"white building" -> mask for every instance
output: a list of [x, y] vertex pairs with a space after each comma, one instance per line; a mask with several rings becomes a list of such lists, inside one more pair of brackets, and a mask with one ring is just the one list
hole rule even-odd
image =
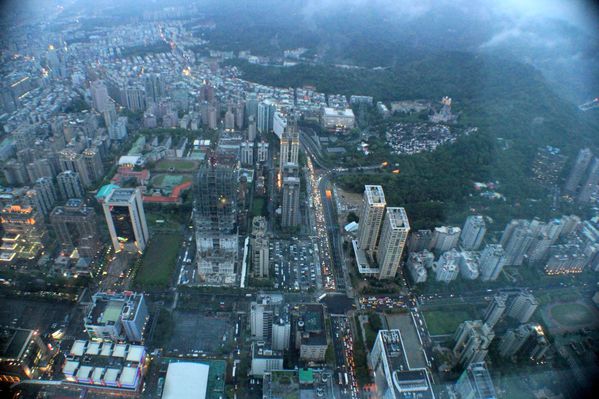
[[443, 253], [439, 259], [435, 262], [433, 267], [435, 274], [436, 281], [441, 281], [447, 283], [456, 279], [459, 273], [459, 266], [460, 254], [454, 249]]
[[143, 202], [140, 189], [123, 188], [119, 188], [112, 191], [106, 198], [103, 204], [103, 208], [106, 220], [113, 246], [116, 252], [124, 250], [135, 252], [143, 252], [149, 239], [149, 235], [143, 206]]
[[455, 248], [457, 248], [461, 232], [461, 229], [457, 227], [443, 226], [434, 229], [433, 235], [431, 241], [431, 246], [433, 250], [439, 253], [445, 252]]
[[382, 228], [380, 235], [380, 242], [376, 254], [380, 270], [379, 279], [389, 279], [394, 278], [398, 270], [410, 227], [405, 209], [400, 207], [387, 207]]
[[205, 399], [207, 394], [208, 385], [209, 365], [200, 363], [181, 361], [174, 361], [169, 363], [161, 399]]
[[331, 131], [343, 131], [348, 130], [354, 128], [355, 124], [355, 117], [351, 108], [342, 109], [338, 109], [327, 107], [323, 107], [321, 115], [321, 124], [324, 129]]
[[539, 304], [538, 302], [532, 293], [523, 291], [517, 295], [513, 298], [509, 306], [508, 313], [509, 316], [517, 320], [521, 323], [525, 323], [529, 321], [530, 317], [532, 316]]
[[283, 370], [283, 352], [271, 349], [264, 341], [259, 341], [252, 343], [252, 357], [250, 375], [255, 376], [262, 376], [267, 372], [274, 370]]
[[482, 243], [486, 232], [486, 225], [483, 217], [479, 215], [472, 215], [467, 218], [462, 231], [460, 238], [461, 245], [462, 249], [470, 251], [478, 249]]
[[505, 254], [501, 245], [497, 244], [487, 244], [481, 254], [479, 262], [481, 281], [493, 281], [498, 278], [503, 268], [505, 261]]
[[368, 253], [372, 256], [376, 249], [376, 245], [381, 227], [386, 206], [386, 202], [382, 186], [378, 185], [366, 185], [363, 195], [363, 200], [360, 215], [360, 220], [357, 240], [359, 248]]
[[471, 251], [461, 251], [460, 254], [460, 258], [459, 262], [460, 272], [462, 278], [470, 280], [474, 280], [478, 278], [479, 274], [479, 256], [477, 252]]

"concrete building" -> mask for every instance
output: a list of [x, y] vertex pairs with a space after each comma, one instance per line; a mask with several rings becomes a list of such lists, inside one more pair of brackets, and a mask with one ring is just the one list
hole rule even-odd
[[488, 352], [489, 346], [495, 335], [491, 328], [480, 320], [466, 321], [462, 322], [454, 335], [454, 340], [455, 344], [452, 351], [454, 356], [461, 365], [466, 366], [472, 363], [483, 362]]
[[325, 325], [325, 315], [324, 306], [320, 304], [300, 304], [297, 311], [295, 327], [296, 335], [296, 347], [300, 352], [300, 359], [305, 361], [324, 362], [326, 352], [328, 345], [328, 340]]
[[366, 185], [363, 195], [363, 201], [359, 216], [360, 220], [357, 238], [358, 245], [360, 249], [366, 252], [372, 257], [376, 251], [379, 235], [383, 220], [386, 204], [385, 198], [382, 186], [378, 185]]
[[501, 238], [500, 244], [504, 249], [505, 253], [504, 262], [504, 266], [521, 266], [534, 240], [535, 236], [534, 230], [530, 228], [530, 222], [521, 219], [519, 220], [513, 220], [507, 225]]
[[482, 281], [495, 281], [499, 276], [505, 263], [505, 253], [502, 246], [498, 244], [487, 244], [481, 253], [479, 264], [480, 268], [480, 276]]
[[113, 246], [116, 252], [124, 250], [134, 252], [143, 252], [147, 244], [149, 236], [140, 188], [133, 189], [127, 188], [117, 188], [108, 195], [103, 203], [103, 209]]
[[484, 323], [488, 325], [490, 328], [494, 328], [497, 323], [503, 316], [505, 312], [507, 306], [507, 302], [508, 298], [506, 294], [496, 294], [491, 301], [487, 307], [485, 311], [484, 319]]
[[323, 107], [321, 115], [321, 126], [325, 129], [331, 131], [337, 132], [351, 130], [355, 125], [355, 117], [351, 108], [339, 109], [331, 108], [327, 107]]
[[68, 170], [57, 175], [57, 180], [58, 190], [62, 199], [67, 200], [73, 198], [84, 198], [85, 192], [80, 180], [78, 173]]
[[123, 293], [99, 292], [92, 296], [92, 302], [88, 310], [84, 320], [85, 329], [92, 340], [97, 341], [111, 341], [116, 342], [126, 340], [129, 342], [142, 342], [144, 330], [149, 319], [149, 315], [144, 295], [127, 291]]
[[374, 380], [378, 397], [393, 399], [417, 398], [424, 399], [434, 399], [435, 397], [432, 387], [431, 378], [427, 369], [423, 368], [414, 368], [410, 367], [401, 335], [400, 330], [380, 330], [377, 335], [376, 339], [369, 358], [372, 369], [374, 372]]
[[2, 244], [0, 247], [0, 262], [10, 262], [14, 259], [32, 259], [36, 258], [43, 248], [47, 232], [43, 220], [43, 215], [33, 207], [29, 205], [24, 205], [14, 204], [5, 206], [0, 212], [0, 225], [3, 231], [2, 240]]
[[50, 177], [43, 177], [35, 180], [34, 188], [37, 193], [38, 201], [38, 208], [42, 214], [46, 216], [49, 214], [57, 199], [57, 195], [55, 187], [53, 182]]
[[398, 270], [410, 227], [405, 209], [400, 207], [387, 207], [384, 218], [383, 225], [381, 230], [378, 248], [376, 252], [376, 256], [380, 271], [378, 279], [390, 279], [394, 278]]
[[501, 356], [510, 358], [517, 357], [526, 360], [538, 361], [544, 358], [550, 346], [542, 326], [536, 323], [521, 324], [518, 328], [508, 330], [502, 338], [499, 347], [499, 352]]
[[576, 200], [580, 203], [589, 203], [594, 196], [596, 198], [599, 181], [599, 158], [594, 157], [590, 164]]
[[243, 165], [252, 166], [254, 163], [254, 143], [249, 141], [245, 141], [241, 143], [240, 150], [240, 158], [241, 162]]
[[90, 178], [93, 182], [97, 182], [104, 178], [104, 169], [101, 157], [99, 151], [95, 148], [87, 148], [82, 152], [82, 156], [87, 168], [88, 174]]
[[574, 194], [577, 192], [586, 171], [591, 162], [593, 155], [589, 148], [584, 148], [579, 151], [578, 155], [574, 164], [566, 181], [564, 188], [566, 192], [570, 194]]
[[0, 327], [0, 381], [4, 384], [18, 383], [22, 380], [28, 380], [41, 378], [52, 357], [55, 353], [42, 340], [40, 335], [37, 331], [19, 328], [5, 327]]
[[483, 217], [479, 215], [472, 215], [467, 218], [461, 233], [460, 242], [462, 249], [470, 251], [477, 250], [481, 245], [485, 235], [486, 231], [486, 225]]
[[283, 370], [283, 352], [271, 349], [265, 342], [262, 341], [252, 342], [252, 357], [250, 375], [262, 377], [266, 372], [270, 372], [274, 370]]
[[455, 385], [455, 391], [458, 399], [496, 399], [497, 397], [491, 377], [484, 362], [471, 363], [466, 369], [465, 369]]
[[58, 206], [53, 209], [50, 215], [50, 221], [55, 231], [63, 253], [70, 254], [75, 250], [81, 257], [94, 258], [97, 254], [101, 246], [99, 238], [96, 220], [96, 215], [93, 208], [85, 206], [82, 200], [78, 199], [71, 199], [66, 202], [65, 206]]
[[204, 399], [208, 396], [208, 390], [210, 370], [210, 366], [206, 364], [189, 361], [173, 361], [168, 364], [166, 376], [164, 382], [161, 399]]
[[267, 161], [269, 156], [269, 144], [266, 142], [262, 141], [257, 144], [257, 161], [263, 163]]
[[64, 150], [60, 151], [59, 155], [59, 159], [60, 167], [63, 172], [70, 171], [78, 173], [81, 183], [86, 188], [91, 186], [93, 180], [88, 169], [87, 164], [85, 160], [82, 155], [75, 152], [69, 149]]
[[420, 252], [424, 250], [431, 250], [431, 242], [433, 234], [431, 230], [418, 230], [416, 231], [412, 231], [409, 237], [407, 244], [408, 250], [411, 252]]
[[508, 315], [513, 318], [517, 320], [521, 323], [525, 323], [529, 321], [530, 317], [532, 316], [539, 304], [538, 302], [532, 293], [526, 291], [522, 291], [514, 297], [510, 302], [508, 309]]
[[269, 276], [269, 262], [270, 258], [269, 253], [269, 240], [267, 236], [267, 223], [265, 218], [261, 216], [253, 218], [252, 225], [251, 251], [252, 261], [252, 270], [255, 277], [266, 278]]
[[127, 121], [128, 121], [127, 117], [119, 117], [108, 126], [108, 131], [110, 139], [119, 141], [123, 140], [127, 137], [128, 133], [127, 128]]
[[291, 118], [289, 121], [280, 138], [279, 170], [281, 174], [286, 165], [290, 163], [293, 164], [299, 164], [299, 148], [300, 144], [299, 139], [299, 130], [295, 118]]
[[282, 212], [281, 227], [294, 227], [299, 225], [301, 221], [300, 208], [300, 179], [298, 176], [298, 170], [296, 164], [287, 164], [283, 173], [282, 195], [281, 208]]
[[479, 253], [474, 251], [461, 251], [459, 254], [459, 268], [461, 277], [468, 280], [476, 280], [479, 276]]
[[92, 105], [94, 109], [100, 113], [104, 112], [109, 106], [111, 100], [108, 94], [108, 89], [102, 80], [97, 80], [90, 83], [90, 89], [92, 100]]
[[459, 273], [459, 269], [460, 253], [453, 249], [443, 253], [435, 263], [434, 261], [433, 270], [435, 273], [435, 280], [443, 282], [448, 283], [456, 279]]
[[274, 115], [276, 111], [276, 106], [272, 101], [268, 100], [264, 100], [258, 104], [257, 109], [257, 129], [260, 134], [264, 135], [272, 131], [273, 127], [273, 121]]
[[422, 283], [426, 281], [428, 274], [427, 269], [431, 269], [434, 261], [434, 255], [430, 252], [426, 250], [421, 251], [423, 252], [411, 252], [408, 257], [407, 266], [408, 271], [414, 283]]
[[461, 231], [460, 227], [442, 226], [434, 229], [430, 244], [433, 251], [437, 253], [442, 253], [458, 247]]

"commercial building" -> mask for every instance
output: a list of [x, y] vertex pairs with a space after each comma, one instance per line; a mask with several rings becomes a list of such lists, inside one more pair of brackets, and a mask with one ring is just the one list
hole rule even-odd
[[320, 304], [300, 304], [295, 318], [296, 322], [295, 325], [296, 337], [295, 341], [296, 347], [300, 352], [300, 359], [305, 361], [324, 362], [328, 343], [327, 335], [325, 325], [325, 313], [324, 306]]
[[467, 218], [461, 233], [460, 240], [461, 245], [462, 249], [470, 251], [474, 250], [478, 250], [484, 238], [486, 231], [486, 225], [483, 217], [479, 215], [472, 215]]
[[133, 252], [143, 252], [147, 244], [149, 236], [140, 188], [116, 188], [106, 198], [103, 204], [103, 209], [113, 246], [117, 253], [123, 250]]
[[88, 389], [96, 389], [100, 390], [107, 389], [129, 391], [138, 391], [142, 383], [146, 357], [146, 350], [144, 346], [125, 344], [117, 344], [109, 342], [97, 342], [78, 340], [73, 343], [62, 369], [66, 381], [88, 387]]
[[455, 391], [458, 399], [496, 399], [497, 397], [491, 377], [484, 362], [471, 363], [466, 369], [465, 369], [455, 385]]
[[327, 398], [334, 398], [333, 382], [332, 373], [327, 370], [312, 369], [306, 368], [291, 370], [275, 370], [265, 373], [262, 381], [263, 385], [262, 399], [279, 399], [283, 398], [288, 399]]
[[321, 115], [321, 125], [324, 129], [335, 132], [345, 131], [354, 128], [355, 124], [355, 117], [353, 112], [351, 108], [339, 109], [327, 107], [323, 107]]
[[487, 244], [481, 253], [479, 263], [481, 281], [493, 281], [498, 278], [503, 268], [505, 261], [505, 253], [502, 246], [498, 244]]
[[250, 375], [262, 377], [265, 373], [275, 370], [283, 370], [283, 352], [271, 349], [269, 345], [262, 341], [252, 342], [252, 357]]
[[264, 341], [271, 344], [271, 348], [275, 350], [285, 350], [289, 348], [291, 332], [291, 326], [288, 305], [284, 304], [282, 296], [278, 295], [266, 295], [257, 297], [257, 301], [250, 304], [250, 328], [252, 337], [260, 341]]
[[85, 206], [84, 202], [80, 199], [71, 199], [66, 202], [65, 206], [58, 206], [53, 209], [50, 215], [50, 222], [56, 233], [63, 252], [70, 255], [75, 249], [81, 257], [92, 258], [96, 256], [101, 244], [99, 238], [96, 220], [96, 215], [93, 208]]
[[267, 236], [267, 223], [265, 218], [261, 216], [253, 217], [252, 226], [251, 250], [252, 268], [254, 276], [262, 278], [267, 278], [269, 275], [269, 262], [270, 258], [269, 249], [269, 240]]
[[15, 204], [5, 206], [0, 212], [0, 224], [3, 230], [2, 243], [0, 247], [0, 261], [6, 262], [10, 262], [14, 259], [34, 259], [43, 248], [45, 237], [47, 232], [43, 222], [43, 216], [33, 207], [29, 205], [23, 205]]
[[491, 328], [480, 320], [466, 321], [462, 322], [454, 335], [455, 344], [452, 351], [454, 356], [458, 362], [464, 366], [483, 361], [486, 357], [489, 346], [495, 335]]
[[387, 207], [381, 232], [379, 244], [376, 254], [377, 261], [380, 268], [379, 279], [387, 279], [394, 278], [398, 270], [410, 227], [405, 209], [400, 207]]
[[98, 292], [92, 296], [92, 301], [84, 321], [85, 329], [92, 340], [110, 341], [119, 342], [117, 341], [139, 342], [143, 342], [143, 333], [149, 318], [149, 315], [144, 295], [127, 291], [122, 293], [116, 293]]
[[376, 388], [379, 397], [393, 399], [406, 399], [410, 398], [431, 399], [435, 398], [429, 373], [427, 369], [423, 368], [412, 368], [409, 363], [408, 359], [401, 335], [400, 330], [380, 330], [378, 334], [371, 352], [370, 359], [371, 366], [374, 373]]
[[182, 362], [169, 362], [163, 389], [161, 399], [205, 399], [207, 395], [210, 367], [210, 365], [193, 362], [180, 361]]
[[378, 185], [366, 185], [363, 195], [363, 201], [359, 216], [360, 220], [357, 240], [359, 248], [364, 251], [373, 256], [376, 249], [380, 230], [383, 220], [386, 204], [386, 202], [382, 186]]
[[194, 214], [194, 221], [196, 236], [198, 275], [199, 282], [206, 285], [233, 285], [236, 281], [239, 243], [237, 229], [237, 191], [238, 179], [237, 172], [231, 167], [220, 165], [211, 164], [201, 166], [195, 184], [196, 199]]
[[78, 173], [68, 170], [57, 175], [57, 183], [59, 192], [61, 197], [65, 200], [73, 198], [84, 198], [85, 192], [80, 180]]
[[38, 378], [45, 372], [49, 362], [54, 354], [42, 340], [38, 332], [34, 330], [6, 327], [0, 327], [0, 383], [16, 383], [22, 380]]
[[526, 323], [534, 313], [539, 304], [538, 302], [532, 293], [526, 291], [522, 291], [518, 294], [511, 300], [507, 311], [509, 316], [517, 320], [521, 323]]

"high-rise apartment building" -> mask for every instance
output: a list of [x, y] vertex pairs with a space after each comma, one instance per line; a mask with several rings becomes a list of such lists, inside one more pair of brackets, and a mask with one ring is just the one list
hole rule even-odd
[[276, 111], [276, 107], [274, 103], [269, 100], [264, 100], [258, 104], [257, 109], [257, 130], [263, 135], [269, 132], [273, 129], [273, 122], [274, 114]]
[[571, 194], [576, 193], [586, 171], [591, 162], [593, 155], [589, 148], [585, 148], [580, 150], [576, 159], [575, 163], [572, 168], [568, 177], [565, 184], [565, 191]]
[[50, 221], [55, 231], [63, 252], [70, 254], [76, 249], [81, 257], [93, 258], [97, 255], [100, 245], [95, 212], [93, 208], [85, 206], [84, 202], [80, 199], [69, 199], [64, 206], [58, 206], [54, 208], [50, 215]]
[[92, 98], [92, 105], [94, 109], [100, 113], [104, 112], [108, 107], [110, 102], [110, 98], [108, 94], [108, 90], [106, 85], [101, 80], [97, 80], [90, 83], [90, 90]]
[[493, 298], [487, 307], [485, 311], [484, 319], [484, 323], [488, 325], [492, 329], [500, 319], [501, 319], [505, 312], [508, 298], [506, 294], [496, 294]]
[[253, 165], [254, 161], [254, 142], [252, 141], [245, 141], [241, 143], [240, 148], [240, 160], [242, 165], [251, 166]]
[[458, 380], [455, 385], [455, 390], [458, 399], [496, 399], [497, 397], [495, 389], [490, 375], [484, 362], [476, 362], [468, 365]]
[[79, 198], [84, 198], [85, 192], [80, 180], [78, 173], [68, 170], [57, 175], [57, 180], [58, 190], [62, 199]]
[[512, 299], [508, 308], [508, 315], [513, 318], [517, 320], [521, 323], [525, 323], [529, 321], [539, 304], [537, 300], [532, 293], [526, 291], [522, 291]]
[[410, 228], [409, 222], [404, 208], [398, 207], [387, 207], [385, 214], [376, 256], [380, 271], [379, 274], [379, 279], [387, 279], [394, 278], [397, 272]]
[[55, 186], [50, 177], [44, 177], [37, 179], [34, 185], [34, 189], [36, 192], [37, 201], [34, 201], [40, 212], [45, 216], [49, 214], [56, 201], [57, 197]]
[[363, 196], [363, 200], [360, 215], [359, 229], [357, 239], [359, 248], [367, 253], [372, 257], [377, 248], [379, 234], [383, 220], [386, 204], [386, 202], [382, 186], [378, 185], [366, 185]]
[[542, 326], [536, 323], [521, 324], [518, 328], [508, 330], [502, 338], [499, 347], [499, 352], [502, 357], [513, 357], [515, 356], [529, 360], [536, 361], [541, 360], [545, 355], [548, 350], [550, 345], [544, 332]]
[[103, 204], [103, 209], [113, 246], [116, 252], [124, 250], [132, 252], [143, 252], [147, 244], [149, 236], [140, 188], [118, 188], [109, 193]]
[[599, 181], [599, 158], [594, 157], [591, 162], [586, 174], [585, 178], [580, 189], [580, 191], [577, 197], [577, 201], [581, 203], [589, 203], [593, 195], [596, 195]]
[[104, 176], [104, 169], [101, 157], [99, 151], [95, 148], [89, 148], [82, 151], [82, 156], [85, 163], [88, 174], [90, 178], [93, 182], [97, 182], [101, 180]]
[[460, 239], [461, 247], [465, 250], [478, 250], [484, 238], [486, 231], [486, 225], [483, 217], [479, 215], [472, 215], [467, 218], [461, 233]]
[[299, 199], [300, 195], [300, 179], [298, 176], [298, 170], [296, 165], [287, 164], [283, 172], [282, 196], [281, 207], [282, 212], [281, 227], [294, 227], [299, 225], [301, 221], [300, 208], [300, 203]]
[[84, 187], [90, 187], [93, 179], [91, 177], [85, 160], [82, 155], [75, 152], [69, 149], [65, 149], [59, 153], [59, 161], [62, 172], [69, 170], [69, 171], [78, 172], [81, 183]]
[[299, 132], [297, 124], [294, 118], [290, 119], [280, 139], [280, 148], [279, 169], [281, 173], [288, 163], [298, 164], [299, 160]]
[[431, 245], [432, 250], [438, 253], [442, 253], [458, 247], [461, 231], [460, 227], [444, 226], [434, 228], [430, 246]]
[[491, 328], [480, 320], [464, 321], [458, 328], [454, 336], [455, 344], [453, 348], [453, 353], [458, 362], [464, 366], [483, 361], [487, 355], [489, 346], [495, 335]]
[[524, 259], [533, 243], [535, 237], [535, 233], [530, 227], [530, 223], [526, 220], [512, 220], [506, 227], [500, 241], [501, 246], [504, 248], [505, 254], [505, 258], [504, 265], [513, 266], [518, 266], [522, 265]]
[[498, 244], [487, 244], [481, 253], [479, 264], [480, 268], [480, 276], [482, 281], [495, 281], [499, 276], [505, 263], [505, 253], [502, 246]]

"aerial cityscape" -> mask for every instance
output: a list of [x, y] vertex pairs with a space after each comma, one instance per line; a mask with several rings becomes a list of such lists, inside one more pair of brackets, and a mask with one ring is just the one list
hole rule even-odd
[[599, 369], [599, 98], [599, 17], [591, 2], [492, 1], [399, 1], [152, 0], [26, 0], [5, 2], [0, 13], [0, 398], [296, 399], [477, 399], [514, 398], [561, 399], [597, 397]]

